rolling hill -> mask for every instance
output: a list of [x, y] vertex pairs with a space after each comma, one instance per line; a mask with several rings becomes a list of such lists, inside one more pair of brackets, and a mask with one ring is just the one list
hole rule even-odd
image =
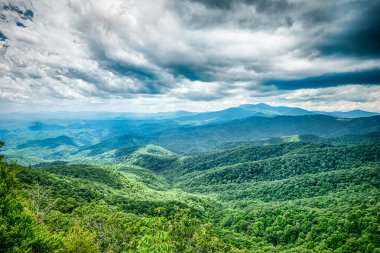
[[[33, 132], [32, 136], [21, 130], [18, 137], [15, 129], [5, 135], [5, 140], [17, 144], [6, 149], [4, 153], [7, 157], [25, 164], [34, 164], [46, 161], [63, 160], [81, 162], [110, 163], [121, 162], [130, 153], [147, 145], [156, 145], [176, 153], [193, 153], [226, 148], [253, 142], [257, 145], [279, 144], [290, 142], [308, 142], [332, 144], [345, 144], [376, 143], [379, 138], [378, 134], [380, 130], [380, 116], [351, 119], [344, 119], [321, 115], [305, 115], [299, 116], [251, 117], [223, 122], [200, 125], [192, 125], [180, 126], [170, 123], [165, 125], [166, 121], [149, 123], [145, 121], [140, 121], [133, 123], [126, 121], [88, 121], [84, 124], [76, 123], [76, 127], [67, 125], [65, 130], [49, 131], [49, 135], [59, 135], [56, 137], [44, 138], [46, 131]], [[124, 129], [131, 134], [117, 135]], [[116, 132], [112, 129], [120, 127]], [[28, 138], [32, 139], [22, 143]]]
[[[20, 252], [75, 252], [80, 248], [85, 252], [230, 252], [236, 253], [259, 252], [376, 252], [380, 249], [378, 227], [379, 222], [380, 184], [380, 116], [344, 118], [312, 113], [299, 108], [275, 107], [260, 105], [245, 105], [220, 112], [197, 114], [179, 113], [177, 118], [133, 119], [88, 119], [84, 120], [4, 121], [0, 137], [10, 142], [0, 158], [0, 222], [7, 225], [0, 228], [0, 248], [18, 248]], [[28, 167], [17, 165], [15, 161]]]
[[[0, 207], [7, 206], [0, 214], [0, 218], [10, 229], [0, 231], [0, 235], [11, 237], [1, 247], [19, 247], [23, 250], [67, 251], [84, 247], [86, 253], [90, 249], [94, 252], [242, 252], [376, 252], [380, 247], [377, 227], [380, 223], [378, 216], [380, 195], [380, 143], [373, 144], [335, 145], [319, 143], [291, 142], [273, 145], [259, 145], [253, 142], [210, 152], [181, 156], [156, 145], [146, 145], [123, 151], [121, 163], [109, 165], [89, 164], [78, 164], [65, 162], [43, 163], [30, 168], [0, 162], [0, 194]], [[26, 231], [18, 231], [13, 220], [21, 217]], [[11, 197], [16, 205], [6, 202]], [[17, 174], [18, 183], [13, 179]]]
[[18, 149], [22, 149], [31, 147], [42, 148], [46, 148], [53, 149], [58, 147], [62, 145], [64, 145], [76, 147], [78, 146], [73, 139], [67, 136], [58, 136], [58, 137], [39, 140], [32, 140], [22, 144], [20, 144], [16, 146]]
[[162, 131], [157, 135], [159, 145], [176, 152], [190, 152], [206, 150], [228, 142], [250, 141], [273, 137], [310, 134], [328, 138], [332, 138], [350, 134], [363, 134], [380, 131], [380, 116], [352, 119], [343, 119], [322, 115], [306, 115], [303, 116], [252, 117], [225, 122], [196, 126], [187, 126], [174, 128]]

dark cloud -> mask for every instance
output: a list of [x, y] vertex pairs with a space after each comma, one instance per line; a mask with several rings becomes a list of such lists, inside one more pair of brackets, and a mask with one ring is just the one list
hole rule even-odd
[[7, 38], [0, 30], [0, 41], [5, 41]]
[[23, 15], [24, 13], [18, 6], [13, 4], [11, 4], [3, 6], [3, 9], [7, 11], [12, 11], [18, 13], [19, 15]]
[[141, 83], [140, 88], [135, 90], [135, 91], [131, 93], [150, 94], [160, 94], [165, 92], [172, 84], [168, 82], [165, 82], [158, 72], [154, 70], [148, 68], [125, 63], [123, 62], [111, 60], [108, 59], [107, 61], [99, 61], [104, 64], [102, 67], [107, 70], [110, 71], [120, 78], [127, 77], [133, 79], [137, 83]]
[[2, 6], [5, 11], [9, 11], [17, 13], [22, 19], [27, 20], [32, 20], [34, 16], [34, 12], [32, 10], [28, 9], [21, 9], [23, 8], [14, 4], [11, 3], [7, 5]]
[[292, 4], [291, 4], [286, 0], [270, 0], [272, 1], [264, 0], [190, 0], [191, 2], [195, 2], [200, 3], [204, 5], [209, 8], [217, 8], [221, 9], [228, 10], [232, 9], [235, 5], [242, 4], [251, 5], [255, 6], [258, 12], [275, 12], [282, 11], [289, 8]]
[[21, 22], [17, 21], [16, 24], [18, 27], [21, 27], [25, 28], [26, 26]]
[[[133, 70], [124, 66], [112, 66], [114, 68], [110, 70], [120, 74], [124, 73], [124, 76], [128, 77], [130, 83], [128, 86], [128, 82], [119, 81], [116, 85], [111, 85], [110, 80], [99, 75], [95, 73], [89, 73], [75, 69], [70, 69], [64, 74], [67, 78], [72, 79], [78, 79], [95, 86], [96, 88], [92, 95], [94, 95], [107, 98], [111, 95], [127, 97], [131, 96], [135, 94], [160, 94], [164, 92], [164, 89], [154, 77], [148, 78], [149, 77], [143, 78], [142, 75], [144, 74], [142, 70], [137, 69]], [[122, 79], [122, 76], [117, 77]], [[151, 74], [147, 74], [148, 76]]]
[[22, 18], [23, 19], [28, 20], [32, 20], [32, 19], [34, 15], [33, 11], [32, 11], [28, 9], [23, 13]]
[[[318, 49], [322, 54], [348, 56], [354, 56], [374, 58], [378, 58], [380, 55], [380, 0], [375, 0], [373, 1], [355, 1], [351, 6], [341, 9], [341, 15], [345, 15], [345, 10], [349, 9], [354, 18], [344, 23], [342, 23], [337, 32], [328, 33], [325, 38], [323, 38], [322, 42], [318, 47]], [[354, 12], [351, 10], [357, 10]]]
[[[126, 77], [132, 80], [137, 85], [132, 89], [120, 89], [123, 93], [128, 92], [134, 94], [160, 94], [166, 91], [172, 84], [164, 80], [158, 71], [148, 67], [135, 64], [131, 61], [127, 60], [123, 61], [110, 56], [108, 50], [110, 50], [109, 45], [102, 43], [102, 39], [95, 41], [92, 35], [87, 38], [92, 59], [95, 60], [101, 69], [112, 73], [115, 79], [119, 79]], [[103, 79], [102, 77], [96, 76], [95, 77], [83, 72], [83, 71], [76, 72], [72, 69], [68, 72], [69, 76], [83, 80], [96, 86], [101, 89], [115, 92], [118, 90], [116, 89], [109, 88], [107, 84], [108, 80]], [[90, 27], [97, 24], [89, 24]], [[125, 84], [126, 88], [127, 84]]]
[[210, 8], [230, 9], [233, 3], [233, 1], [226, 0], [222, 0], [218, 1], [219, 0], [191, 0], [191, 2], [195, 2], [200, 3]]
[[180, 98], [193, 101], [211, 101], [223, 98], [225, 96], [222, 94], [215, 94], [217, 93], [211, 94], [200, 92], [189, 92], [182, 96], [179, 96]]
[[157, 81], [158, 77], [151, 70], [133, 65], [124, 63], [119, 61], [107, 60], [103, 66], [103, 67], [112, 72], [120, 76], [126, 76], [138, 79], [146, 82], [154, 80]]
[[263, 85], [273, 85], [282, 90], [292, 90], [310, 88], [318, 88], [331, 87], [351, 84], [380, 85], [380, 69], [371, 69], [373, 70], [360, 71], [356, 72], [334, 73], [300, 79], [286, 80], [267, 80], [263, 82]]
[[65, 76], [66, 76], [71, 79], [78, 79], [88, 83], [94, 84], [98, 86], [101, 85], [102, 81], [102, 80], [95, 75], [93, 75], [90, 73], [83, 71], [78, 70], [78, 69], [71, 68], [66, 71]]
[[[265, 29], [269, 31], [273, 31], [279, 28], [290, 28], [295, 24], [306, 29], [318, 30], [321, 25], [328, 25], [340, 18], [340, 15], [337, 15], [336, 10], [349, 4], [342, 1], [330, 1], [324, 0], [316, 2], [314, 1], [297, 1], [275, 0], [237, 0], [233, 1], [223, 0], [186, 0], [184, 1], [173, 1], [172, 6], [184, 23], [191, 28], [202, 29], [209, 27], [221, 26], [255, 30], [260, 29]], [[199, 5], [204, 7], [199, 9]]]
[[170, 67], [170, 71], [175, 75], [173, 76], [182, 77], [183, 77], [189, 80], [194, 81], [210, 81], [210, 78], [205, 75], [204, 69], [200, 69], [199, 66], [185, 65], [177, 65], [179, 66], [174, 66]]
[[[212, 27], [224, 25], [226, 27], [237, 27], [243, 29], [256, 29], [264, 27], [268, 29], [275, 29], [282, 26], [287, 27], [291, 27], [294, 23], [294, 17], [291, 16], [292, 12], [297, 9], [297, 5], [291, 4], [286, 1], [247, 0], [229, 1], [223, 0], [219, 1], [215, 0], [188, 0], [186, 1], [173, 1], [172, 6], [174, 10], [186, 26], [197, 29], [203, 29], [208, 27]], [[199, 8], [195, 5], [200, 5], [205, 8]]]
[[[186, 1], [174, 1], [173, 8], [185, 25], [194, 29], [204, 29], [208, 27], [218, 27], [222, 26], [238, 29], [242, 29], [274, 31], [280, 28], [290, 28], [295, 25], [304, 29], [299, 36], [304, 37], [305, 43], [299, 48], [306, 56], [317, 50], [321, 55], [330, 55], [377, 58], [380, 56], [380, 0], [369, 1], [365, 0], [339, 1], [299, 1], [255, 0], [237, 0], [233, 1], [223, 0], [188, 0]], [[196, 4], [204, 6], [204, 8], [196, 8]]]

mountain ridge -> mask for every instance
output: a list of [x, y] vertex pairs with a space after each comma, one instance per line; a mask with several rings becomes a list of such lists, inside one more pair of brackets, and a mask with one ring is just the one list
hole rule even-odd
[[[226, 108], [220, 110], [196, 112], [184, 110], [162, 112], [146, 113], [121, 112], [99, 111], [92, 111], [74, 112], [70, 111], [50, 112], [44, 112], [30, 113], [24, 112], [0, 113], [0, 119], [36, 120], [57, 119], [128, 119], [154, 119], [158, 120], [171, 119], [179, 119], [189, 121], [192, 117], [196, 118], [200, 117], [201, 119], [206, 120], [208, 115], [215, 117], [219, 114], [228, 114], [228, 111], [231, 111], [243, 113], [243, 116], [265, 116], [286, 115], [293, 116], [318, 114], [322, 114], [337, 117], [345, 117], [350, 118], [367, 117], [379, 115], [380, 113], [357, 109], [349, 111], [329, 111], [307, 110], [299, 107], [281, 106], [272, 106], [265, 103], [258, 103], [256, 104], [243, 104]], [[235, 115], [235, 119], [240, 117], [239, 115]], [[228, 116], [231, 118], [232, 114]], [[219, 119], [220, 121], [224, 119]]]
[[235, 107], [231, 107], [223, 110], [207, 112], [203, 112], [183, 117], [175, 118], [176, 121], [182, 124], [193, 124], [197, 125], [210, 123], [215, 122], [219, 122], [255, 116], [273, 117], [276, 116], [293, 116], [316, 115], [326, 115], [341, 118], [352, 118], [369, 117], [379, 115], [379, 113], [365, 111], [361, 110], [345, 111], [335, 111], [331, 112], [317, 111], [311, 111], [296, 107], [278, 106], [273, 106], [263, 103], [259, 103], [257, 104], [243, 104], [239, 106]]

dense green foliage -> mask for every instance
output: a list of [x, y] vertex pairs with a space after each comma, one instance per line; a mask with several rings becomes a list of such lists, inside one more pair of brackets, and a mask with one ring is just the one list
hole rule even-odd
[[[204, 213], [205, 208], [211, 209], [212, 205], [207, 202], [205, 198], [179, 191], [162, 191], [169, 186], [162, 177], [147, 170], [129, 165], [114, 167], [60, 163], [42, 164], [32, 169], [1, 162], [1, 208], [0, 252], [50, 252], [240, 252], [237, 248], [217, 236], [212, 225]], [[157, 181], [153, 187], [135, 180], [150, 174], [151, 179]], [[20, 198], [19, 203], [13, 200]], [[23, 192], [18, 191], [22, 186]], [[16, 172], [18, 180], [14, 177]], [[157, 192], [154, 188], [160, 188]]]
[[320, 252], [380, 252], [380, 144], [334, 145], [324, 143], [293, 142], [293, 136], [289, 142], [275, 145], [252, 143], [243, 143], [226, 146], [219, 150], [191, 155], [181, 156], [155, 145], [125, 147], [118, 152], [118, 163], [109, 165], [72, 163], [66, 162], [42, 163], [29, 168], [1, 162], [0, 195], [1, 220], [0, 233], [0, 252]]
[[[181, 184], [194, 185], [224, 184], [227, 183], [240, 183], [253, 180], [257, 181], [276, 180], [304, 174], [310, 174], [323, 172], [332, 170], [356, 167], [368, 162], [378, 161], [380, 157], [380, 145], [376, 144], [371, 145], [334, 147], [315, 145], [301, 145], [299, 149], [281, 156], [255, 161], [242, 162], [224, 166], [224, 162], [216, 167], [208, 170], [204, 173], [194, 173], [188, 174], [181, 178]], [[262, 147], [261, 149], [268, 152], [267, 154], [272, 152], [269, 147]], [[236, 157], [240, 157], [238, 154]]]
[[[36, 222], [31, 214], [23, 205], [24, 200], [17, 188], [17, 181], [15, 177], [18, 167], [14, 165], [9, 165], [2, 161], [0, 156], [0, 252], [47, 252], [51, 249], [55, 249], [57, 245], [54, 238], [50, 236], [45, 228]], [[0, 147], [4, 144], [0, 141]]]

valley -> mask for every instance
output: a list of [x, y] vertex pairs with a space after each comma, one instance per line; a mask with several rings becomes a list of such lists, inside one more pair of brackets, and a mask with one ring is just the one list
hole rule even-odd
[[4, 155], [1, 162], [0, 203], [2, 210], [0, 232], [0, 249], [13, 249], [8, 252], [376, 252], [380, 250], [379, 214], [380, 210], [380, 116], [344, 119], [326, 115], [309, 115], [251, 116], [210, 123], [180, 124], [182, 117], [140, 119], [132, 118], [104, 119], [41, 119], [37, 121], [3, 118], [0, 137], [5, 143], [0, 152]]

